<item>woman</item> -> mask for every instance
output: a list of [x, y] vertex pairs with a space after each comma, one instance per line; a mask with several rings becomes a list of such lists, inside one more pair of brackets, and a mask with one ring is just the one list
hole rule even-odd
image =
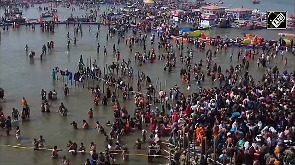
[[83, 124], [82, 128], [85, 129], [89, 129], [89, 124], [85, 121], [87, 120], [83, 120]]
[[89, 118], [93, 118], [93, 109], [91, 107], [90, 110], [88, 112]]
[[91, 141], [90, 148], [90, 153], [91, 155], [96, 152], [96, 146], [93, 141], [92, 143]]

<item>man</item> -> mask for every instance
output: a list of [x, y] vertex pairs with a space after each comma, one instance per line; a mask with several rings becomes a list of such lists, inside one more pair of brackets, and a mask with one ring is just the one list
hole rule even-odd
[[69, 89], [65, 83], [64, 94], [66, 97], [69, 93]]
[[8, 136], [10, 136], [10, 134], [9, 134], [11, 130], [12, 126], [11, 122], [11, 118], [12, 117], [8, 116], [5, 122], [6, 134]]

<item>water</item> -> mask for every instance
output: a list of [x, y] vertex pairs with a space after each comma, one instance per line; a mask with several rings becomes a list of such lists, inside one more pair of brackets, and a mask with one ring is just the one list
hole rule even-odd
[[[270, 11], [287, 11], [288, 13], [288, 15], [294, 15], [294, 9], [295, 1], [293, 0], [260, 0], [260, 4], [254, 4], [253, 5], [252, 0], [222, 0], [223, 4], [220, 4], [220, 6], [224, 6], [234, 8], [240, 8], [242, 7], [252, 9], [257, 9], [261, 11], [261, 12]], [[214, 3], [219, 3], [219, 0], [209, 0], [205, 2], [209, 2]]]
[[[21, 98], [26, 97], [31, 108], [31, 117], [30, 121], [21, 122], [21, 121], [12, 124], [20, 126], [22, 139], [20, 143], [13, 136], [14, 129], [11, 133], [12, 137], [0, 136], [0, 145], [5, 144], [31, 146], [33, 138], [38, 138], [40, 134], [47, 140], [46, 146], [50, 148], [55, 145], [65, 149], [67, 140], [72, 140], [78, 143], [83, 142], [88, 149], [90, 142], [96, 143], [98, 151], [103, 151], [106, 145], [104, 136], [97, 133], [94, 127], [97, 120], [103, 123], [113, 119], [113, 111], [111, 106], [104, 107], [93, 105], [93, 97], [88, 89], [86, 84], [84, 89], [73, 86], [68, 82], [70, 89], [70, 96], [66, 98], [62, 95], [62, 88], [66, 81], [52, 82], [50, 74], [52, 68], [57, 67], [74, 72], [77, 70], [77, 63], [81, 54], [83, 54], [85, 64], [87, 58], [97, 59], [98, 65], [102, 67], [110, 63], [115, 59], [111, 52], [113, 44], [118, 42], [116, 38], [110, 38], [106, 43], [106, 27], [101, 26], [99, 42], [95, 37], [95, 31], [96, 27], [92, 25], [92, 31], [88, 33], [88, 26], [83, 26], [83, 36], [78, 36], [78, 41], [76, 46], [71, 45], [71, 49], [69, 53], [66, 50], [66, 34], [68, 30], [73, 38], [73, 27], [67, 28], [63, 25], [59, 25], [54, 34], [43, 32], [38, 27], [33, 31], [23, 26], [16, 30], [2, 31], [0, 50], [0, 86], [5, 89], [5, 93], [6, 103], [0, 102], [3, 107], [5, 114], [9, 115], [13, 106], [21, 110]], [[49, 151], [32, 151], [32, 149], [17, 149], [10, 147], [0, 147], [0, 157], [1, 165], [19, 165], [20, 163], [24, 165], [41, 164], [61, 164], [61, 160], [51, 160]], [[182, 65], [178, 62], [176, 67], [171, 74], [163, 71], [164, 61], [160, 61], [153, 64], [144, 64], [138, 71], [143, 71], [155, 81], [159, 77], [161, 81], [161, 88], [171, 87], [177, 84], [183, 88], [179, 72]], [[271, 39], [278, 39], [277, 33], [281, 31], [265, 30], [251, 31], [235, 29], [213, 29], [204, 33], [213, 36], [220, 35], [222, 36], [227, 35], [231, 37], [241, 36], [243, 32], [255, 34]], [[58, 101], [53, 102], [52, 114], [44, 114], [40, 112], [40, 91], [42, 88], [48, 91], [56, 89], [58, 93]], [[223, 71], [231, 65], [236, 64], [237, 60], [235, 56], [232, 63], [229, 62], [229, 53], [233, 52], [236, 56], [237, 50], [230, 48], [228, 52], [219, 54], [213, 61], [222, 66]], [[88, 119], [87, 112], [90, 108], [94, 108], [94, 119], [88, 120], [92, 129], [88, 130], [73, 130], [70, 123], [75, 120], [80, 128], [84, 119]], [[134, 65], [134, 52], [138, 51], [142, 52], [142, 48], [135, 47], [132, 54], [126, 48], [125, 41], [121, 41], [119, 48], [121, 55], [121, 59], [126, 59], [130, 58]], [[41, 46], [52, 40], [55, 42], [54, 50], [41, 61], [38, 59], [41, 52]], [[134, 151], [133, 146], [135, 141], [140, 134], [138, 130], [134, 135], [128, 135], [123, 137], [123, 141], [127, 143], [131, 153], [146, 153], [146, 151]], [[290, 62], [295, 59], [289, 52], [288, 57], [289, 65], [284, 67], [279, 57], [270, 63], [270, 68], [277, 64], [280, 69], [291, 69], [295, 68], [295, 64]], [[86, 159], [90, 155], [80, 156], [82, 155], [72, 156], [65, 152], [60, 152], [60, 156], [66, 155], [74, 165], [83, 164]], [[256, 67], [256, 59], [250, 63], [250, 71], [256, 80], [260, 80], [261, 75], [265, 69]], [[64, 102], [69, 111], [69, 115], [65, 118], [55, 112], [60, 102]], [[129, 164], [147, 164], [147, 157], [143, 156], [131, 156]], [[28, 18], [39, 18], [40, 13], [36, 5], [34, 9], [30, 9], [24, 12], [24, 16]], [[134, 104], [132, 100], [124, 102], [120, 93], [120, 99], [121, 105], [126, 107], [131, 115], [134, 110]], [[96, 46], [98, 41], [101, 46], [101, 53], [104, 45], [108, 48], [109, 52], [108, 57], [103, 57], [102, 53], [98, 55], [96, 53]], [[25, 54], [24, 48], [25, 44], [29, 44], [29, 50], [35, 51], [37, 55], [34, 60], [30, 60]], [[59, 18], [66, 18], [70, 15], [71, 11], [58, 7]], [[205, 52], [197, 52], [193, 61], [198, 62], [201, 58], [205, 60]], [[204, 84], [204, 87], [217, 86], [217, 84], [207, 80]], [[79, 10], [73, 15], [81, 15], [87, 12]], [[123, 164], [122, 160], [118, 156], [117, 163]], [[154, 163], [167, 162], [163, 159]], [[197, 90], [196, 86], [192, 85], [192, 90]], [[156, 55], [164, 52], [159, 52], [156, 47]], [[149, 43], [146, 50], [150, 50], [150, 44]], [[134, 73], [137, 73], [137, 67], [135, 67]], [[93, 86], [90, 81], [89, 87]], [[233, 6], [239, 3], [232, 3]], [[110, 129], [106, 127], [108, 133]], [[286, 3], [286, 7], [290, 6]]]

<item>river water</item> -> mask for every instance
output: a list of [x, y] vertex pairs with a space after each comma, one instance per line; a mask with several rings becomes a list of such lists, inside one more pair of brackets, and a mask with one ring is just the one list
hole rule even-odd
[[[293, 0], [260, 0], [260, 4], [254, 4], [253, 5], [252, 0], [222, 0], [223, 4], [220, 4], [220, 6], [230, 7], [231, 5], [231, 8], [240, 8], [242, 7], [252, 9], [257, 9], [261, 11], [261, 12], [270, 11], [287, 11], [288, 13], [288, 15], [294, 15], [294, 9], [295, 11], [294, 3], [295, 1]], [[219, 0], [210, 0], [208, 1], [205, 2], [218, 3], [219, 3]]]
[[[70, 53], [66, 51], [66, 34], [69, 30], [71, 38], [73, 35], [73, 27], [68, 28], [63, 25], [58, 25], [54, 34], [43, 32], [36, 25], [36, 30], [33, 31], [23, 26], [18, 29], [9, 29], [9, 32], [1, 30], [0, 59], [0, 87], [5, 88], [5, 102], [0, 102], [3, 107], [5, 114], [9, 115], [13, 106], [21, 110], [21, 101], [22, 97], [26, 97], [31, 108], [31, 120], [23, 122], [19, 121], [12, 124], [20, 126], [21, 132], [21, 141], [17, 141], [13, 136], [6, 137], [1, 130], [0, 137], [0, 145], [8, 144], [13, 145], [32, 146], [32, 142], [33, 138], [38, 138], [41, 134], [46, 140], [46, 146], [50, 148], [55, 145], [61, 148], [65, 149], [68, 140], [76, 141], [78, 145], [83, 142], [87, 148], [92, 140], [96, 144], [98, 151], [103, 151], [106, 145], [104, 136], [97, 133], [94, 127], [97, 120], [103, 123], [109, 120], [113, 120], [113, 112], [111, 106], [104, 107], [93, 105], [93, 97], [87, 87], [88, 86], [92, 87], [93, 83], [86, 84], [84, 89], [80, 87], [76, 87], [68, 82], [70, 89], [70, 95], [65, 98], [62, 94], [64, 82], [60, 81], [53, 82], [51, 78], [51, 72], [52, 68], [57, 67], [74, 72], [76, 71], [80, 55], [83, 55], [85, 63], [87, 58], [96, 59], [99, 66], [102, 67], [114, 61], [114, 56], [110, 54], [106, 57], [101, 54], [96, 54], [96, 46], [98, 41], [102, 47], [106, 46], [111, 53], [113, 44], [117, 42], [117, 38], [110, 38], [106, 42], [107, 28], [102, 26], [100, 32], [99, 42], [95, 37], [95, 25], [90, 33], [88, 30], [88, 25], [83, 26], [83, 36], [78, 36], [78, 41], [76, 46], [71, 45]], [[31, 149], [19, 149], [1, 146], [0, 149], [0, 165], [20, 165], [61, 164], [61, 160], [51, 160], [49, 151], [34, 151]], [[164, 61], [158, 61], [153, 64], [144, 64], [141, 68], [134, 67], [134, 74], [138, 71], [143, 71], [155, 81], [159, 77], [161, 84], [161, 88], [168, 88], [178, 84], [184, 89], [179, 74], [182, 64], [178, 63], [172, 73], [163, 72]], [[240, 36], [244, 33], [256, 34], [269, 39], [278, 39], [277, 33], [282, 31], [272, 30], [263, 30], [251, 31], [235, 29], [213, 29], [205, 32], [207, 36], [226, 35], [233, 37]], [[48, 114], [44, 114], [40, 112], [40, 91], [42, 88], [48, 91], [56, 89], [58, 93], [58, 101], [53, 102], [52, 113]], [[234, 55], [233, 63], [229, 61], [229, 54], [233, 52], [236, 56], [238, 50], [230, 48], [227, 53], [222, 52], [215, 57], [212, 61], [222, 66], [223, 71], [231, 65], [237, 64], [237, 59]], [[134, 52], [138, 51], [142, 52], [142, 48], [135, 47], [133, 53], [130, 53], [123, 40], [118, 47], [121, 53], [121, 59], [126, 59], [130, 58], [134, 65]], [[287, 55], [289, 63], [285, 68], [279, 57], [270, 63], [269, 68], [278, 65], [280, 69], [295, 69], [294, 56], [289, 53]], [[129, 148], [133, 154], [140, 153], [146, 153], [146, 151], [135, 151], [133, 148], [134, 142], [140, 134], [138, 130], [134, 135], [128, 135], [123, 137], [123, 141], [128, 144]], [[63, 150], [59, 156], [66, 155], [70, 160], [72, 165], [82, 165], [90, 155], [80, 156], [82, 155], [71, 156]], [[53, 50], [40, 61], [39, 57], [42, 45], [52, 40], [56, 43]], [[250, 63], [250, 71], [256, 80], [260, 80], [260, 78], [265, 69], [256, 67], [256, 59]], [[87, 119], [90, 125], [94, 129], [86, 130], [73, 130], [70, 123], [75, 120], [81, 128], [83, 118]], [[64, 102], [69, 111], [67, 118], [61, 116], [55, 112], [60, 102]], [[128, 164], [147, 164], [147, 157], [143, 156], [131, 156]], [[36, 7], [23, 12], [26, 18], [39, 18], [40, 13]], [[25, 44], [29, 44], [29, 50], [35, 51], [37, 55], [34, 60], [30, 60], [26, 55], [24, 49]], [[134, 110], [134, 105], [133, 101], [123, 101], [120, 98], [121, 105], [126, 107], [132, 114]], [[69, 17], [71, 11], [58, 7], [58, 14], [60, 19]], [[197, 52], [193, 61], [198, 62], [201, 58], [205, 61], [205, 52], [200, 52]], [[285, 10], [290, 8], [290, 4], [288, 0], [281, 0], [280, 4]], [[94, 108], [94, 118], [89, 121], [87, 112], [90, 108]], [[204, 87], [216, 86], [219, 84], [209, 81], [205, 81]], [[268, 7], [272, 10], [278, 10], [272, 7], [276, 0], [270, 0]], [[77, 9], [74, 15], [81, 15], [87, 12]], [[226, 1], [224, 2], [237, 5], [242, 3], [232, 1]], [[166, 162], [166, 160], [162, 159], [154, 163], [158, 164]], [[120, 158], [117, 158], [117, 164], [124, 164]], [[264, 6], [269, 3], [264, 0], [260, 6]], [[245, 3], [245, 7], [251, 7], [251, 4]], [[156, 47], [156, 54], [162, 53]], [[196, 86], [192, 85], [192, 90], [197, 90]], [[149, 43], [146, 50], [150, 50], [150, 44]], [[105, 5], [101, 10], [105, 10]], [[3, 12], [1, 9], [1, 17]]]

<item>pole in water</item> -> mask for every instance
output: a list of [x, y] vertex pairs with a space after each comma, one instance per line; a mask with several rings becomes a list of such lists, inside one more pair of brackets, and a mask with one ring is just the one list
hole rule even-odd
[[105, 69], [106, 67], [106, 74], [108, 74], [108, 66], [107, 63]]
[[194, 154], [193, 152], [194, 156], [193, 154], [193, 159], [196, 160], [196, 132], [194, 131], [193, 139], [194, 145], [193, 144], [194, 150]]
[[167, 86], [167, 80], [165, 80], [165, 84], [164, 89], [165, 90]]
[[117, 92], [117, 87], [115, 85], [115, 97]]
[[90, 62], [89, 60], [90, 64], [90, 68], [91, 70], [92, 65], [91, 61], [92, 63], [91, 58], [90, 56]]
[[234, 163], [232, 164], [236, 165], [236, 158], [237, 154], [235, 150], [233, 158], [234, 159]]
[[129, 90], [130, 86], [129, 88], [129, 82], [127, 85], [127, 96], [129, 100], [129, 93], [130, 91]]
[[[190, 156], [190, 149], [191, 149], [190, 145], [190, 141], [188, 138], [188, 151], [186, 157], [186, 162], [184, 163], [189, 164]], [[188, 133], [188, 137], [191, 137], [189, 135]]]
[[[87, 58], [86, 71], [87, 73], [88, 71], [88, 66], [89, 68], [88, 62], [88, 58]], [[88, 77], [88, 72], [86, 76]]]
[[105, 86], [104, 80], [102, 80], [103, 86], [103, 94], [105, 91], [105, 89], [104, 84]]
[[207, 139], [208, 138], [204, 137], [204, 141], [205, 149], [205, 156], [207, 159], [208, 155], [208, 152]]
[[172, 158], [171, 147], [169, 147], [169, 164], [172, 164]]
[[94, 90], [94, 80], [95, 82], [94, 78], [93, 81], [92, 86]]
[[153, 93], [154, 93], [154, 104], [156, 104], [156, 94], [155, 89]]
[[104, 66], [103, 71], [103, 80], [105, 77], [106, 71], [105, 70], [106, 68]]
[[213, 145], [213, 152], [214, 154], [213, 159], [215, 163], [216, 161], [216, 140], [214, 136]]

